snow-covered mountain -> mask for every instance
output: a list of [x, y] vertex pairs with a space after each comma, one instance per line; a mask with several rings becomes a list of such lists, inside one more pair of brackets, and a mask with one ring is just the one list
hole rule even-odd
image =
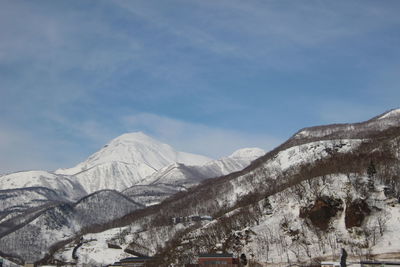
[[217, 160], [213, 160], [204, 156], [177, 151], [169, 145], [160, 142], [140, 132], [121, 135], [110, 142], [83, 162], [72, 168], [66, 169], [59, 169], [54, 172], [40, 171], [34, 171], [18, 172], [0, 176], [0, 189], [11, 189], [31, 187], [43, 187], [55, 190], [70, 200], [75, 201], [87, 194], [106, 189], [121, 191], [136, 185], [147, 185], [164, 184], [176, 187], [175, 192], [197, 184], [204, 179], [223, 175], [240, 170], [249, 165], [251, 161], [264, 154], [263, 150], [256, 148], [248, 148], [237, 151], [230, 156]]
[[58, 169], [55, 174], [74, 175], [88, 193], [104, 189], [114, 189], [120, 191], [140, 182], [144, 178], [156, 172], [167, 165], [174, 163], [180, 163], [188, 165], [201, 165], [212, 160], [209, 158], [199, 155], [176, 151], [169, 145], [160, 142], [148, 136], [141, 132], [136, 132], [122, 135], [114, 139], [100, 150], [92, 155], [85, 161], [70, 169]]

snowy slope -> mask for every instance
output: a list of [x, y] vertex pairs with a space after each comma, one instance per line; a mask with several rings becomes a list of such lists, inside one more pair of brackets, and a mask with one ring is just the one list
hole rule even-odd
[[175, 193], [196, 185], [205, 179], [217, 177], [241, 170], [249, 165], [254, 160], [265, 154], [264, 150], [257, 148], [245, 148], [234, 152], [232, 155], [221, 159], [212, 161], [200, 166], [189, 166], [179, 163], [173, 163], [161, 169], [150, 176], [143, 179], [140, 183], [125, 190], [122, 192], [134, 200], [147, 205], [156, 204]]
[[392, 110], [391, 110], [385, 113], [384, 114], [377, 117], [376, 120], [389, 119], [393, 119], [395, 121], [400, 119], [400, 109], [394, 109]]
[[141, 181], [140, 184], [145, 185], [149, 185], [162, 184], [180, 186], [186, 188], [197, 184], [201, 181], [207, 178], [212, 178], [224, 175], [241, 170], [249, 165], [254, 160], [265, 154], [264, 150], [257, 148], [246, 148], [234, 152], [233, 154], [227, 157], [212, 161], [210, 161], [203, 165], [199, 166], [187, 166], [183, 164], [173, 163]]
[[[395, 253], [400, 253], [400, 240], [397, 234], [400, 229], [400, 205], [396, 200], [386, 196], [383, 191], [383, 187], [379, 185], [366, 200], [362, 197], [353, 183], [356, 176], [348, 177], [340, 174], [322, 178], [316, 178], [312, 183], [302, 182], [299, 186], [290, 188], [269, 197], [267, 203], [265, 199], [257, 203], [258, 210], [254, 215], [258, 220], [244, 224], [240, 230], [233, 231], [219, 242], [226, 243], [228, 251], [239, 251], [248, 255], [253, 255], [252, 260], [264, 264], [296, 262], [301, 263], [309, 262], [314, 258], [337, 261], [339, 257], [341, 248], [345, 248], [349, 254], [349, 260], [365, 259], [366, 255], [372, 254]], [[302, 210], [309, 209], [315, 212], [318, 208], [315, 203], [321, 200], [331, 201], [338, 205], [330, 215], [323, 215], [329, 213], [322, 207], [318, 216], [333, 216], [328, 220], [328, 227], [325, 231], [320, 229], [308, 218], [302, 217]], [[346, 227], [346, 219], [350, 203], [361, 199], [365, 200], [369, 208], [370, 212], [359, 227]], [[195, 242], [197, 236], [205, 236], [218, 229], [218, 221], [216, 220], [188, 235], [188, 239]], [[236, 210], [226, 216], [233, 216], [242, 211]], [[218, 249], [217, 241], [212, 249]]]
[[51, 207], [41, 212], [20, 226], [13, 232], [0, 238], [0, 252], [9, 255], [14, 255], [20, 261], [36, 261], [44, 257], [51, 246], [61, 241], [72, 239], [78, 232], [91, 227], [97, 227], [100, 225], [122, 217], [127, 214], [143, 207], [118, 192], [110, 190], [103, 190], [87, 196], [74, 204], [67, 203]]
[[[78, 267], [79, 266], [88, 263], [94, 266], [110, 264], [124, 258], [131, 257], [133, 256], [123, 251], [127, 246], [127, 244], [121, 245], [120, 237], [126, 230], [125, 226], [122, 228], [114, 228], [98, 234], [88, 234], [83, 236], [79, 243], [73, 242], [66, 246], [65, 249], [56, 255], [57, 259], [64, 262], [72, 262], [76, 261]], [[133, 240], [127, 236], [123, 236], [123, 241], [132, 242]], [[121, 248], [109, 248], [107, 244], [115, 244]], [[77, 259], [73, 259], [74, 255]]]
[[53, 190], [47, 188], [39, 187], [28, 187], [30, 188], [10, 189], [4, 190], [0, 190], [0, 223], [4, 222], [3, 221], [24, 213], [31, 209], [52, 203], [67, 202], [67, 200], [57, 192]]
[[140, 203], [146, 206], [150, 206], [159, 203], [170, 196], [180, 191], [180, 189], [172, 185], [165, 185], [160, 184], [156, 185], [135, 185], [121, 192], [125, 195], [136, 202]]
[[113, 140], [99, 151], [95, 153], [85, 161], [70, 169], [60, 169], [55, 172], [58, 174], [63, 174], [74, 175], [88, 192], [92, 192], [103, 189], [111, 189], [122, 190], [133, 185], [162, 168], [168, 165], [176, 162], [189, 165], [200, 165], [212, 160], [206, 157], [174, 150], [171, 146], [162, 143], [140, 132], [121, 135]]
[[18, 172], [1, 176], [0, 177], [0, 189], [4, 190], [7, 189], [12, 189], [32, 187], [44, 187], [49, 188], [55, 190], [61, 194], [62, 196], [71, 200], [76, 200], [87, 194], [86, 192], [82, 187], [78, 181], [72, 176], [51, 173], [46, 171], [26, 171], [24, 172]]

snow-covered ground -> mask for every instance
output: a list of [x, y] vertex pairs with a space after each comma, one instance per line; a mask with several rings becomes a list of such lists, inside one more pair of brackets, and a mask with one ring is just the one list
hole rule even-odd
[[[123, 227], [121, 228], [114, 228], [100, 233], [84, 235], [80, 241], [82, 244], [76, 251], [77, 260], [73, 259], [73, 253], [74, 249], [77, 245], [77, 242], [72, 242], [61, 251], [55, 255], [55, 258], [67, 262], [75, 262], [78, 266], [84, 263], [90, 263], [94, 265], [102, 265], [110, 264], [127, 257], [132, 257], [133, 255], [124, 252], [129, 243], [133, 241], [131, 236], [122, 234], [128, 230], [128, 227]], [[109, 248], [109, 244], [120, 246], [122, 248]], [[135, 229], [129, 229], [133, 231]]]

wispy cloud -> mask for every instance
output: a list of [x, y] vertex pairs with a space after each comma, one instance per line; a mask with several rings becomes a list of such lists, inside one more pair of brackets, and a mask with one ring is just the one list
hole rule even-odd
[[[1, 155], [16, 155], [13, 162], [4, 158], [3, 170], [21, 164], [23, 169], [56, 166], [64, 167], [87, 156], [110, 139], [129, 130], [142, 130], [179, 148], [218, 157], [243, 146], [258, 146], [267, 149], [279, 142], [273, 136], [288, 136], [299, 127], [324, 123], [362, 120], [393, 107], [398, 99], [399, 42], [398, 31], [400, 20], [397, 11], [400, 4], [395, 1], [386, 1], [378, 4], [374, 1], [309, 1], [173, 0], [169, 1], [125, 0], [85, 2], [79, 0], [30, 2], [32, 1], [0, 1], [0, 97]], [[23, 147], [32, 152], [24, 153]]]
[[257, 134], [253, 133], [207, 126], [202, 124], [192, 123], [153, 114], [145, 113], [141, 113], [125, 117], [121, 120], [129, 131], [143, 131], [172, 145], [181, 150], [206, 155], [215, 158], [226, 156], [238, 149], [246, 147], [259, 147], [266, 150], [269, 150], [278, 145], [282, 140], [278, 138], [264, 134]]

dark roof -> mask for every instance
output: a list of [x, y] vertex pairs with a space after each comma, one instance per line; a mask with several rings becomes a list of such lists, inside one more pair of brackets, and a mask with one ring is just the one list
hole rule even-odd
[[400, 266], [400, 262], [396, 262], [382, 261], [360, 261], [361, 264], [379, 265], [396, 265]]
[[214, 254], [200, 254], [199, 257], [202, 258], [232, 258], [233, 256], [233, 254], [229, 253], [218, 253]]
[[120, 262], [135, 261], [139, 261], [153, 259], [150, 257], [146, 256], [142, 256], [140, 257], [130, 257], [120, 260]]

